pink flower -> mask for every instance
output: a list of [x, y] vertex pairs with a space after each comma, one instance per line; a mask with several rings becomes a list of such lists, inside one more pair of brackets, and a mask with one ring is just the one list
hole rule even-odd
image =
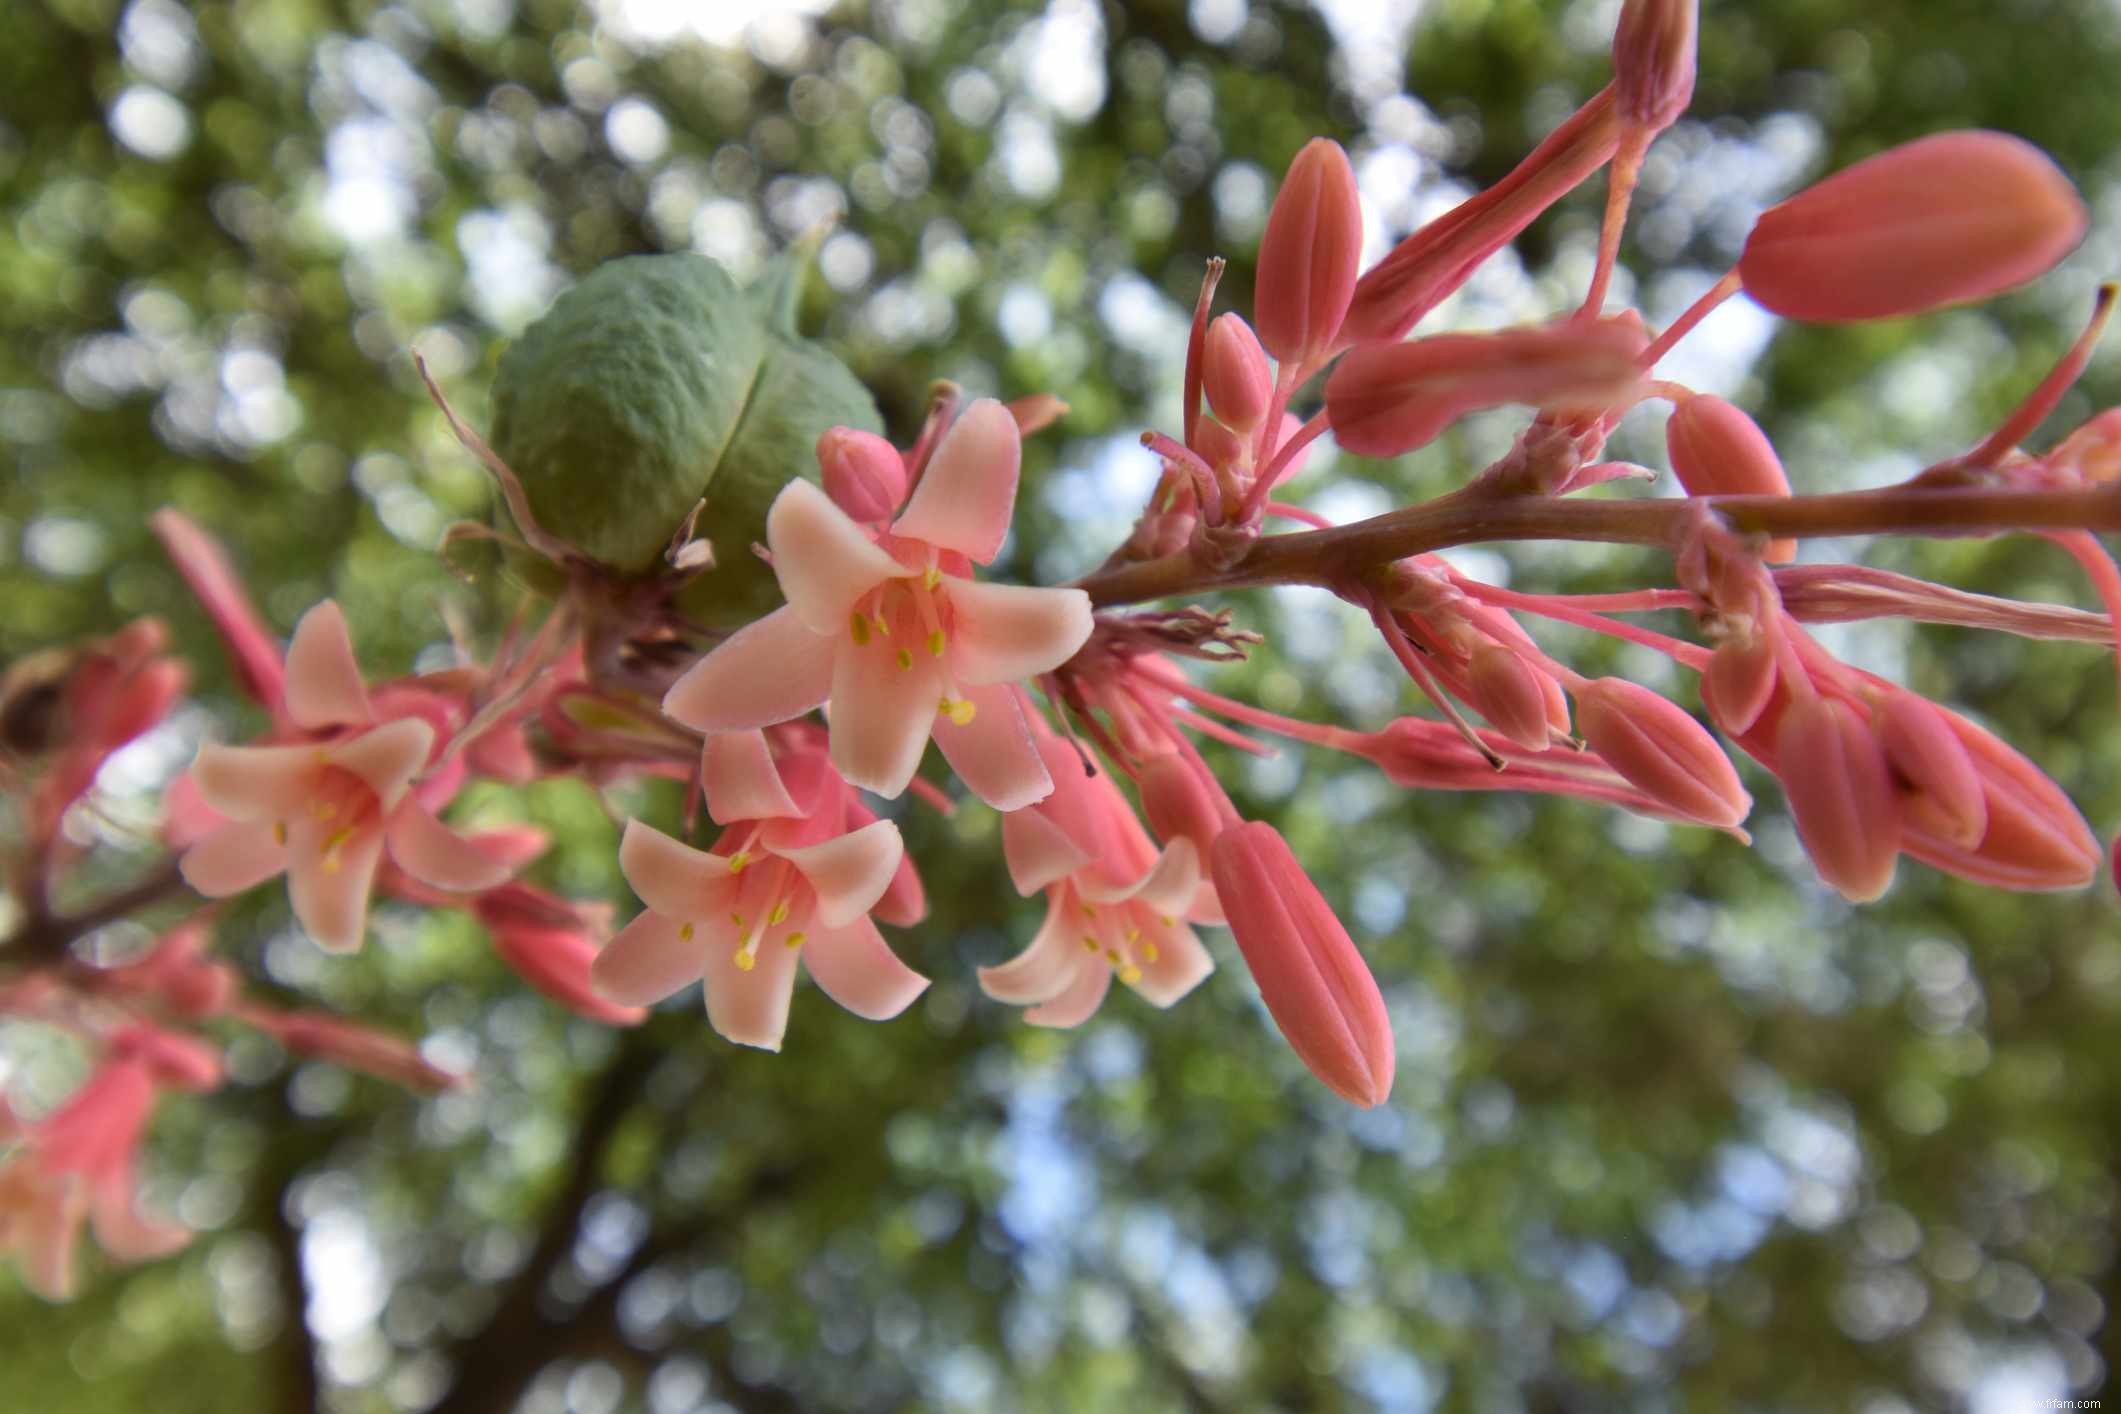
[[1971, 130], [1940, 133], [1898, 146], [1835, 174], [1764, 212], [1749, 237], [1737, 268], [1746, 293], [1767, 309], [1790, 318], [1828, 323], [1895, 317], [1989, 297], [2042, 275], [2080, 242], [2089, 214], [2067, 176], [2039, 148], [2005, 133]]
[[628, 822], [619, 865], [647, 908], [613, 938], [592, 966], [592, 980], [605, 997], [625, 1005], [647, 1005], [701, 979], [711, 1024], [719, 1034], [739, 1043], [778, 1051], [784, 1034], [799, 955], [819, 987], [845, 1008], [871, 1020], [889, 1019], [905, 1009], [929, 984], [894, 955], [869, 917], [899, 872], [904, 849], [895, 825], [878, 820], [849, 829], [852, 793], [819, 753], [801, 753], [777, 765], [759, 732], [738, 736], [709, 763], [708, 798], [715, 820], [728, 826], [712, 853], [695, 850], [636, 820]]
[[1344, 150], [1330, 139], [1314, 138], [1293, 159], [1269, 215], [1259, 249], [1255, 310], [1260, 344], [1282, 364], [1294, 368], [1310, 366], [1336, 339], [1354, 293], [1359, 272], [1363, 230], [1358, 185]]
[[1613, 770], [1665, 809], [1693, 820], [1724, 828], [1734, 827], [1748, 815], [1752, 803], [1729, 760], [1712, 736], [1688, 713], [1651, 690], [1615, 677], [1590, 681], [1575, 691], [1578, 728], [1590, 745]]
[[1278, 832], [1263, 822], [1246, 822], [1225, 830], [1216, 840], [1212, 874], [1234, 935], [1273, 1018], [1292, 1048], [1322, 1082], [1353, 1104], [1372, 1108], [1388, 1098], [1396, 1059], [1390, 1019], [1373, 975], [1349, 936]]
[[286, 657], [285, 708], [293, 724], [322, 738], [309, 743], [247, 747], [203, 746], [190, 774], [202, 799], [230, 821], [190, 846], [180, 864], [187, 882], [208, 897], [231, 896], [284, 871], [295, 915], [312, 938], [330, 951], [352, 951], [363, 941], [369, 894], [386, 845], [394, 862], [417, 880], [455, 893], [492, 887], [507, 877], [509, 869], [448, 829], [410, 790], [435, 744], [434, 728], [416, 716], [375, 724], [377, 715], [353, 658], [344, 618], [328, 599], [309, 611], [298, 626]]
[[1047, 916], [1031, 943], [1011, 961], [978, 972], [981, 989], [998, 1001], [1029, 1007], [1024, 1019], [1038, 1026], [1071, 1027], [1088, 1018], [1100, 1004], [1114, 975], [1157, 1007], [1169, 1007], [1197, 986], [1213, 969], [1213, 960], [1183, 919], [1201, 890], [1200, 859], [1191, 841], [1179, 838], [1159, 853], [1108, 773], [1091, 773], [1083, 757], [1058, 737], [1044, 735], [1038, 744], [1057, 788], [1043, 802], [1003, 816], [1003, 843], [1012, 879], [1020, 893], [1046, 892]]
[[973, 402], [942, 440], [902, 514], [875, 542], [822, 492], [804, 480], [789, 483], [769, 511], [767, 530], [775, 571], [789, 604], [725, 640], [676, 683], [662, 704], [672, 718], [708, 733], [736, 732], [787, 721], [829, 701], [831, 758], [846, 781], [889, 797], [907, 789], [930, 734], [965, 784], [997, 809], [1013, 811], [1051, 790], [1011, 684], [1055, 668], [1082, 646], [1093, 626], [1088, 598], [1081, 590], [984, 584], [970, 578], [970, 562], [988, 563], [999, 550], [1013, 511], [1020, 453], [1016, 424], [1001, 403]]

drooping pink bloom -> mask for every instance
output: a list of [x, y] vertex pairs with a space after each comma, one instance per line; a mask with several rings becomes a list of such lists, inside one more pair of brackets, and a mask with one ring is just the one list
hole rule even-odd
[[476, 896], [470, 907], [489, 934], [496, 955], [534, 988], [579, 1015], [610, 1025], [636, 1025], [646, 1017], [643, 1008], [616, 1005], [599, 994], [592, 983], [592, 967], [610, 927], [608, 906], [579, 904], [513, 879]]
[[1292, 161], [1270, 213], [1258, 253], [1255, 313], [1261, 345], [1287, 368], [1305, 367], [1329, 348], [1339, 333], [1359, 276], [1363, 231], [1358, 186], [1344, 150], [1330, 139], [1313, 138]]
[[710, 807], [727, 828], [712, 853], [695, 850], [636, 820], [629, 822], [621, 847], [620, 867], [647, 908], [613, 938], [592, 966], [592, 980], [605, 997], [621, 1004], [646, 1006], [700, 979], [711, 1024], [722, 1036], [739, 1043], [778, 1051], [785, 1030], [799, 955], [814, 981], [836, 1002], [866, 1019], [883, 1020], [902, 1012], [929, 984], [898, 960], [869, 917], [897, 876], [904, 850], [895, 824], [874, 820], [849, 829], [852, 793], [820, 753], [802, 753], [776, 763], [756, 731], [738, 739], [750, 743], [717, 763], [706, 785]]
[[[1711, 395], [1695, 395], [1680, 402], [1666, 426], [1667, 446], [1675, 475], [1689, 496], [1750, 495], [1789, 496], [1791, 488], [1784, 467], [1764, 432], [1752, 418], [1731, 403]], [[1773, 563], [1785, 563], [1795, 558], [1797, 543], [1789, 538], [1770, 541], [1763, 558]]]
[[1788, 766], [1781, 779], [1800, 836], [1823, 880], [1853, 902], [1868, 902], [1882, 895], [1890, 884], [1902, 840], [1901, 813], [1885, 752], [1861, 715], [1848, 704], [1815, 694], [1795, 700], [1781, 716], [1777, 732], [1777, 757]]
[[791, 481], [769, 511], [767, 530], [775, 571], [788, 604], [722, 642], [673, 686], [662, 705], [672, 718], [708, 733], [739, 732], [789, 720], [829, 701], [831, 759], [848, 782], [888, 797], [906, 790], [931, 734], [965, 785], [997, 809], [1012, 810], [1043, 797], [1050, 789], [1012, 684], [1055, 668], [1084, 643], [1093, 627], [1089, 600], [1081, 590], [986, 584], [970, 578], [971, 563], [992, 561], [1006, 535], [1014, 504], [1020, 451], [1015, 423], [1000, 403], [980, 399], [968, 408], [939, 444], [908, 504], [888, 532], [874, 542], [816, 487]]
[[1630, 330], [1611, 321], [1582, 321], [1532, 329], [1434, 336], [1405, 342], [1362, 345], [1345, 355], [1326, 382], [1326, 404], [1336, 441], [1358, 455], [1392, 456], [1422, 447], [1467, 413], [1514, 402], [1547, 407], [1609, 404], [1627, 399], [1639, 379], [1639, 340]]
[[311, 1011], [282, 1012], [253, 1007], [245, 1010], [244, 1020], [275, 1038], [289, 1054], [316, 1058], [414, 1090], [435, 1091], [464, 1085], [464, 1077], [436, 1066], [421, 1055], [418, 1045], [401, 1037], [333, 1014]]
[[442, 890], [461, 892], [492, 887], [507, 877], [508, 869], [444, 826], [410, 789], [434, 747], [435, 729], [417, 716], [381, 722], [354, 661], [343, 615], [328, 599], [308, 612], [298, 626], [286, 659], [284, 706], [293, 724], [319, 737], [308, 743], [249, 747], [203, 746], [190, 774], [201, 798], [230, 821], [190, 846], [180, 862], [187, 882], [207, 897], [229, 897], [284, 871], [295, 916], [318, 945], [337, 952], [357, 949], [364, 936], [369, 893], [386, 845], [394, 862], [415, 878]]
[[1810, 322], [1835, 323], [1901, 316], [1982, 299], [2024, 283], [2047, 271], [2080, 242], [2088, 225], [2088, 211], [2069, 179], [2042, 151], [2021, 139], [1994, 131], [1966, 130], [1934, 134], [1886, 151], [1835, 174], [1763, 213], [1746, 242], [1737, 270], [1746, 293], [1774, 313]]
[[1586, 683], [1574, 691], [1578, 731], [1609, 766], [1645, 794], [1679, 815], [1718, 827], [1733, 828], [1748, 815], [1752, 803], [1723, 750], [1690, 714], [1651, 690], [1618, 678], [1602, 678]]
[[1092, 769], [1073, 747], [1053, 735], [1042, 735], [1039, 744], [1056, 788], [1044, 801], [1003, 817], [1003, 844], [1012, 880], [1021, 894], [1046, 893], [1047, 916], [1031, 943], [1011, 961], [978, 971], [981, 989], [998, 1001], [1027, 1007], [1025, 1019], [1035, 1025], [1070, 1028], [1088, 1018], [1102, 1001], [1114, 976], [1158, 1007], [1169, 1007], [1197, 986], [1213, 969], [1212, 959], [1184, 919], [1199, 891], [1202, 870], [1193, 843], [1181, 837], [1159, 852], [1107, 772]]
[[1389, 1015], [1371, 970], [1278, 831], [1263, 822], [1245, 822], [1224, 831], [1215, 844], [1212, 874], [1232, 931], [1269, 1011], [1287, 1041], [1315, 1076], [1349, 1102], [1371, 1108], [1387, 1099], [1394, 1075], [1395, 1051]]

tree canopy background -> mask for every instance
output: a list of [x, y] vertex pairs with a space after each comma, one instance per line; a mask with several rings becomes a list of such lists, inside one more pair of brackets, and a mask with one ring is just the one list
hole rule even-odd
[[[1853, 911], [1816, 883], [1764, 776], [1753, 848], [1572, 803], [1404, 793], [1350, 763], [1289, 752], [1267, 762], [1218, 757], [1248, 810], [1278, 821], [1364, 944], [1396, 1016], [1400, 1082], [1388, 1107], [1358, 1114], [1313, 1083], [1274, 1034], [1224, 934], [1215, 978], [1167, 1015], [1118, 997], [1078, 1033], [1037, 1033], [973, 986], [1037, 921], [1006, 884], [991, 811], [906, 817], [934, 913], [894, 944], [937, 983], [905, 1018], [871, 1026], [803, 993], [781, 1057], [724, 1045], [685, 1000], [624, 1035], [570, 1018], [519, 986], [462, 920], [384, 911], [362, 955], [327, 959], [301, 940], [272, 888], [225, 912], [219, 945], [257, 976], [412, 1032], [478, 1084], [434, 1100], [239, 1046], [230, 1091], [160, 1112], [154, 1193], [203, 1235], [182, 1257], [98, 1277], [63, 1309], [0, 1284], [0, 1404], [20, 1410], [909, 1408], [1998, 1409], [2097, 1390], [2116, 1363], [2114, 1218], [2121, 1167], [2121, 915], [2109, 886], [2061, 898], [2000, 895], [1908, 865], [1884, 903]], [[744, 271], [829, 218], [808, 320], [869, 384], [902, 440], [937, 377], [1008, 397], [1053, 390], [1075, 411], [1030, 448], [1011, 570], [1052, 581], [1094, 565], [1136, 511], [1152, 466], [1133, 434], [1175, 423], [1183, 325], [1205, 257], [1231, 257], [1224, 307], [1247, 308], [1252, 252], [1282, 166], [1315, 133], [1350, 146], [1374, 224], [1373, 251], [1505, 170], [1605, 77], [1614, 2], [1522, 0], [1344, 3], [907, 0], [783, 6], [539, 0], [44, 0], [12, 10], [0, 61], [0, 659], [160, 612], [198, 665], [205, 706], [135, 756], [143, 780], [176, 767], [201, 735], [257, 726], [143, 518], [174, 503], [231, 544], [278, 627], [333, 594], [376, 670], [437, 661], [443, 602], [497, 620], [433, 555], [447, 521], [487, 514], [488, 487], [420, 393], [407, 352], [419, 347], [476, 425], [499, 351], [570, 278], [627, 252], [698, 248]], [[1850, 330], [1786, 329], [1733, 305], [1674, 376], [1739, 398], [1774, 434], [1800, 488], [1882, 483], [1975, 442], [2063, 346], [2120, 259], [2121, 13], [2103, 0], [1709, 0], [1694, 115], [1658, 143], [1624, 257], [1655, 323], [1729, 266], [1754, 211], [1815, 176], [1914, 134], [1969, 124], [2015, 130], [2050, 150], [2094, 203], [2093, 237], [2057, 276], [1993, 306]], [[2081, 648], [1872, 626], [1834, 639], [1855, 660], [1973, 712], [2051, 770], [2107, 834], [2121, 819], [2111, 665]], [[1358, 623], [1316, 594], [1235, 600], [1269, 645], [1217, 686], [1284, 711], [1377, 726], [1412, 700]], [[1441, 317], [1492, 326], [1562, 306], [1588, 275], [1603, 187], [1595, 183], [1542, 222]], [[2062, 555], [2035, 540], [1815, 546], [1996, 593], [2086, 602]], [[1344, 518], [1451, 486], [1511, 432], [1485, 420], [1398, 466], [1317, 456], [1297, 497]], [[544, 882], [628, 904], [604, 810], [570, 783], [473, 803], [553, 830]], [[1478, 557], [1523, 587], [1580, 590], [1669, 581], [1661, 556], [1536, 544]], [[15, 1079], [53, 1096], [74, 1079], [64, 1052], [10, 1031]], [[2116, 400], [2121, 364], [2102, 356], [2056, 425]], [[1556, 633], [1576, 665], [1654, 674], [1658, 665]], [[1618, 454], [1661, 465], [1657, 417], [1637, 415]]]

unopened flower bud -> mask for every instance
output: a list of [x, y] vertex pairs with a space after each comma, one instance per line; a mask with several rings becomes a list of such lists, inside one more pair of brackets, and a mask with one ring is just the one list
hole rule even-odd
[[2089, 214], [2068, 177], [2040, 150], [2015, 136], [1969, 129], [1937, 134], [1902, 145], [1847, 168], [1763, 213], [1748, 239], [1737, 268], [1747, 294], [1775, 314], [1812, 322], [1833, 323], [1902, 316], [1981, 299], [2027, 282], [2050, 268], [2080, 242]]
[[889, 519], [906, 497], [908, 478], [902, 454], [883, 437], [867, 431], [843, 426], [831, 428], [820, 437], [816, 447], [824, 487], [831, 500], [854, 521], [868, 523]]
[[463, 1078], [425, 1061], [415, 1045], [400, 1038], [328, 1014], [312, 1012], [259, 1013], [249, 1018], [292, 1054], [315, 1057], [413, 1089], [438, 1090], [462, 1085]]
[[1900, 812], [1884, 752], [1859, 713], [1846, 703], [1815, 695], [1792, 702], [1778, 724], [1776, 753], [1783, 787], [1801, 838], [1823, 880], [1853, 902], [1866, 902], [1882, 895], [1891, 882], [1901, 840]]
[[1315, 138], [1293, 160], [1271, 210], [1259, 250], [1255, 307], [1259, 337], [1266, 350], [1284, 364], [1303, 365], [1331, 346], [1350, 305], [1359, 271], [1363, 229], [1357, 184], [1344, 150], [1330, 139]]
[[1692, 98], [1696, 76], [1698, 0], [1626, 0], [1617, 25], [1613, 49], [1615, 105], [1620, 118], [1650, 132], [1660, 132], [1678, 118]]
[[1526, 750], [1543, 750], [1548, 745], [1551, 725], [1549, 713], [1551, 676], [1508, 647], [1492, 642], [1482, 642], [1472, 650], [1467, 667], [1474, 706], [1494, 729]]
[[1965, 848], [1978, 845], [1987, 827], [1986, 797], [1978, 769], [1945, 714], [1933, 704], [1911, 693], [1894, 691], [1877, 707], [1873, 722], [1888, 763], [1908, 792], [1901, 797], [1908, 822]]
[[1737, 738], [1749, 732], [1765, 711], [1779, 682], [1777, 656], [1773, 642], [1763, 633], [1744, 639], [1730, 639], [1716, 646], [1700, 685], [1703, 701], [1716, 725], [1727, 734]]
[[1547, 408], [1616, 403], [1629, 397], [1640, 375], [1635, 360], [1639, 347], [1631, 331], [1617, 324], [1571, 322], [1543, 328], [1438, 336], [1405, 342], [1364, 345], [1347, 353], [1326, 383], [1327, 411], [1337, 442], [1358, 455], [1387, 456], [1408, 452], [1429, 442], [1460, 417], [1478, 410], [1516, 402]]
[[1653, 691], [1621, 679], [1603, 677], [1575, 691], [1578, 730], [1609, 767], [1649, 797], [1674, 813], [1719, 828], [1733, 828], [1746, 817], [1752, 803], [1723, 750], [1691, 715]]
[[1395, 1062], [1390, 1019], [1373, 975], [1345, 930], [1277, 831], [1262, 822], [1246, 822], [1222, 831], [1211, 855], [1213, 878], [1234, 935], [1273, 1018], [1292, 1048], [1321, 1081], [1351, 1103], [1372, 1108], [1389, 1096]]
[[[1675, 474], [1690, 496], [1746, 495], [1788, 496], [1791, 490], [1784, 468], [1764, 432], [1752, 418], [1728, 401], [1709, 395], [1696, 395], [1680, 403], [1667, 423], [1667, 445]], [[1770, 541], [1763, 558], [1775, 563], [1785, 563], [1795, 558], [1796, 542], [1790, 538]]]
[[2094, 880], [2104, 852], [2069, 798], [2030, 761], [1998, 738], [1942, 707], [1938, 709], [1967, 751], [1982, 779], [1987, 823], [1979, 843], [1971, 848], [1957, 845], [1909, 821], [1905, 852], [1929, 864], [1981, 884], [2020, 891], [2046, 891], [2079, 888]]
[[1234, 428], [1249, 430], [1257, 428], [1267, 413], [1272, 398], [1273, 377], [1261, 342], [1241, 316], [1231, 311], [1215, 319], [1207, 331], [1204, 359], [1204, 385], [1209, 404], [1219, 418]]

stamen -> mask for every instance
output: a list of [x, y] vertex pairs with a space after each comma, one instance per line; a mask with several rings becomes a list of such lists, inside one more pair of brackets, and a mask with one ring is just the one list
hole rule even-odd
[[910, 671], [913, 665], [913, 658], [910, 651], [902, 648], [896, 654], [897, 665], [901, 671]]
[[1138, 985], [1143, 975], [1140, 967], [1129, 964], [1120, 969], [1118, 974], [1121, 981], [1128, 985]]
[[750, 972], [756, 965], [755, 953], [748, 948], [737, 953], [734, 960], [739, 971]]
[[1087, 951], [1094, 953], [1099, 950], [1099, 945], [1096, 939], [1086, 935], [1081, 940]]
[[773, 905], [767, 916], [767, 926], [777, 926], [786, 921], [789, 913], [788, 903], [784, 900], [778, 900]]
[[976, 717], [976, 705], [968, 699], [954, 699], [944, 696], [939, 705], [939, 711], [948, 717], [956, 726], [968, 726]]
[[1154, 942], [1149, 942], [1142, 945], [1140, 950], [1143, 961], [1152, 964], [1156, 963], [1160, 958], [1160, 950]]
[[739, 874], [754, 861], [748, 850], [740, 850], [728, 858], [728, 868], [731, 874]]
[[922, 583], [924, 588], [930, 591], [936, 590], [940, 585], [942, 577], [939, 567], [931, 564], [925, 571], [922, 577]]
[[943, 631], [939, 628], [930, 632], [927, 641], [927, 646], [931, 656], [939, 658], [943, 657], [947, 649], [947, 638]]
[[273, 837], [276, 845], [285, 846], [288, 842], [288, 830], [284, 821], [274, 821], [272, 828]]
[[790, 933], [784, 940], [785, 946], [790, 949], [798, 949], [806, 939], [805, 932], [798, 930]]
[[851, 616], [851, 639], [857, 647], [866, 646], [870, 638], [871, 631], [868, 620], [857, 610]]

